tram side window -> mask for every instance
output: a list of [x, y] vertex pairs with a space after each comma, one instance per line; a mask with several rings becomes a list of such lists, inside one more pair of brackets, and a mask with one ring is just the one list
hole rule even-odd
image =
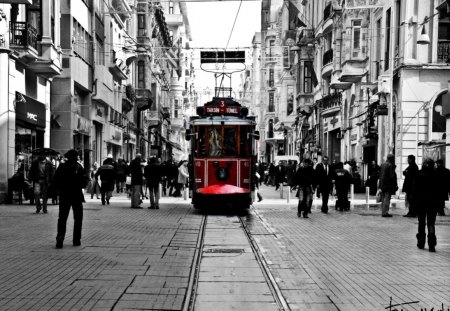
[[233, 127], [227, 127], [225, 128], [224, 129], [224, 154], [227, 155], [232, 156], [236, 156], [237, 154], [237, 136], [236, 138], [237, 129]]
[[197, 151], [197, 156], [203, 157], [206, 156], [206, 146], [205, 141], [206, 137], [205, 132], [205, 127], [198, 127], [197, 131], [198, 135], [196, 151]]
[[222, 139], [221, 134], [220, 127], [210, 127], [208, 130], [208, 155], [211, 156], [219, 156], [222, 154], [222, 150], [221, 145]]
[[240, 157], [247, 157], [249, 154], [249, 145], [251, 141], [251, 140], [248, 139], [247, 134], [249, 130], [248, 131], [248, 127], [246, 127], [242, 126], [240, 129]]

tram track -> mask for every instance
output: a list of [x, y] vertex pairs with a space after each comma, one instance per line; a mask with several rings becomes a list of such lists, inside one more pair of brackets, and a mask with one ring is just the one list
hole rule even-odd
[[[234, 216], [239, 223], [242, 230], [247, 239], [248, 242], [254, 256], [277, 307], [281, 311], [290, 311], [289, 306], [275, 280], [270, 270], [265, 257], [256, 241], [253, 237], [245, 222], [245, 217], [238, 216]], [[183, 307], [183, 311], [191, 311], [195, 310], [195, 305], [199, 280], [200, 270], [203, 254], [205, 253], [204, 248], [204, 241], [208, 220], [208, 215], [203, 215], [202, 221], [193, 262], [191, 269], [188, 287], [185, 300]]]

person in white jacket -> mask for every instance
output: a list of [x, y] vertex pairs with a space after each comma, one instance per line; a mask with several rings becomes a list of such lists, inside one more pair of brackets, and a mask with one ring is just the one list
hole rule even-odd
[[182, 196], [181, 195], [181, 191], [184, 190], [186, 184], [187, 184], [189, 176], [187, 165], [188, 164], [186, 160], [182, 160], [179, 164], [178, 169], [178, 181], [177, 188], [173, 196], [176, 197]]

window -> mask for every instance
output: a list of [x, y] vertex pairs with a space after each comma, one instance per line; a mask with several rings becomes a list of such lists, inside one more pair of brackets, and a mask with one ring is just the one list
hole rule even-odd
[[272, 57], [273, 55], [274, 50], [273, 52], [273, 50], [275, 45], [275, 41], [274, 40], [270, 40], [269, 43], [269, 57]]
[[52, 42], [55, 44], [55, 9], [55, 0], [51, 0], [50, 3], [50, 7], [51, 23], [50, 28], [51, 26], [51, 34]]
[[312, 66], [313, 66], [312, 61], [305, 61], [304, 64], [304, 77], [303, 92], [306, 93], [311, 93], [312, 91], [312, 74], [311, 70]]
[[390, 56], [390, 45], [391, 37], [390, 33], [391, 33], [390, 29], [391, 25], [391, 9], [388, 9], [386, 12], [385, 23], [385, 38], [386, 36], [385, 45], [385, 55], [384, 59], [385, 63], [385, 70], [388, 70], [389, 68]]
[[275, 69], [271, 68], [269, 70], [269, 75], [268, 86], [270, 87], [274, 87], [274, 70]]
[[361, 47], [361, 20], [353, 20], [352, 23], [352, 48], [354, 56], [356, 56], [357, 56], [357, 54], [355, 55], [355, 51], [358, 54]]
[[104, 43], [97, 35], [96, 37], [96, 44], [97, 48], [96, 51], [95, 60], [96, 64], [101, 65], [105, 65], [105, 56], [104, 47]]
[[144, 89], [145, 87], [145, 62], [143, 61], [139, 61], [138, 64], [137, 72], [138, 76], [138, 88], [140, 89]]
[[271, 92], [269, 94], [269, 101], [268, 112], [275, 112], [274, 103], [274, 94], [275, 93]]
[[169, 14], [174, 14], [174, 4], [171, 0], [169, 3]]
[[137, 15], [138, 21], [138, 36], [145, 36], [146, 34], [146, 26], [145, 15], [143, 14], [139, 14]]
[[174, 118], [178, 118], [179, 114], [178, 112], [180, 107], [179, 106], [179, 102], [176, 98], [174, 106]]

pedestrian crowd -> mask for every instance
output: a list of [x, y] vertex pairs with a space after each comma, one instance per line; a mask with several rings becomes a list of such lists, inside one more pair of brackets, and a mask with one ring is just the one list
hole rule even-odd
[[[350, 185], [355, 183], [355, 169], [351, 162], [342, 163], [336, 162], [329, 164], [328, 156], [324, 156], [319, 164], [316, 159], [305, 158], [299, 165], [289, 160], [287, 164], [280, 161], [276, 167], [274, 163], [267, 165], [261, 162], [257, 166], [258, 175], [257, 183], [274, 186], [277, 191], [281, 184], [289, 186], [291, 190], [296, 191], [296, 195], [299, 199], [297, 213], [298, 217], [309, 218], [314, 195], [322, 199], [321, 212], [327, 214], [329, 197], [333, 195], [337, 197], [335, 206], [336, 210], [345, 211], [350, 209], [350, 203], [348, 196]], [[435, 231], [436, 215], [444, 216], [445, 201], [449, 200], [450, 184], [450, 170], [445, 167], [442, 159], [435, 161], [429, 158], [424, 158], [421, 170], [416, 163], [414, 155], [408, 155], [408, 166], [403, 172], [405, 179], [401, 190], [405, 193], [405, 205], [409, 212], [403, 217], [414, 217], [418, 218], [417, 248], [423, 249], [427, 240], [429, 250], [434, 253], [437, 242]], [[374, 160], [370, 164], [368, 170], [368, 177], [365, 183], [371, 195], [376, 195], [377, 202], [381, 203], [381, 217], [392, 217], [389, 211], [392, 196], [398, 191], [396, 168], [394, 155], [389, 154], [385, 162], [379, 167]]]
[[[102, 205], [109, 204], [115, 188], [117, 193], [127, 192], [133, 209], [140, 208], [146, 198], [150, 200], [149, 209], [159, 209], [159, 199], [161, 195], [180, 197], [188, 185], [189, 177], [188, 161], [182, 160], [177, 163], [172, 160], [162, 162], [160, 158], [154, 157], [144, 160], [140, 153], [129, 163], [120, 158], [116, 162], [110, 153], [100, 166], [94, 162], [87, 175], [77, 151], [71, 149], [60, 160], [57, 169], [47, 157], [39, 156], [31, 165], [27, 179], [32, 183], [36, 213], [47, 213], [47, 199], [52, 198], [53, 203], [59, 202], [59, 215], [57, 228], [56, 247], [62, 248], [66, 230], [66, 224], [70, 208], [74, 211], [74, 223], [73, 246], [81, 246], [81, 232], [83, 216], [84, 189], [94, 198], [100, 199]], [[348, 196], [351, 184], [360, 178], [354, 164], [350, 162], [343, 163], [334, 161], [330, 165], [328, 156], [323, 156], [319, 164], [316, 159], [305, 158], [300, 164], [293, 160], [281, 161], [277, 164], [256, 163], [253, 177], [252, 190], [257, 190], [261, 184], [272, 186], [277, 190], [283, 185], [289, 186], [290, 191], [295, 191], [298, 199], [297, 217], [309, 218], [314, 195], [321, 199], [321, 212], [327, 215], [330, 196], [337, 196], [335, 210], [347, 211], [351, 208]], [[405, 193], [405, 205], [409, 212], [404, 217], [418, 217], [417, 247], [423, 249], [427, 240], [429, 250], [434, 253], [436, 244], [435, 223], [437, 215], [444, 216], [445, 201], [449, 199], [450, 185], [450, 170], [445, 168], [443, 160], [424, 159], [420, 170], [413, 155], [408, 155], [408, 166], [403, 172], [405, 179], [401, 190]], [[381, 205], [381, 217], [393, 217], [389, 212], [391, 197], [398, 191], [395, 156], [389, 153], [385, 162], [379, 167], [374, 160], [370, 163], [365, 184], [371, 194], [376, 196]], [[263, 200], [261, 194], [257, 191], [259, 201]], [[20, 177], [21, 165], [16, 174]]]

